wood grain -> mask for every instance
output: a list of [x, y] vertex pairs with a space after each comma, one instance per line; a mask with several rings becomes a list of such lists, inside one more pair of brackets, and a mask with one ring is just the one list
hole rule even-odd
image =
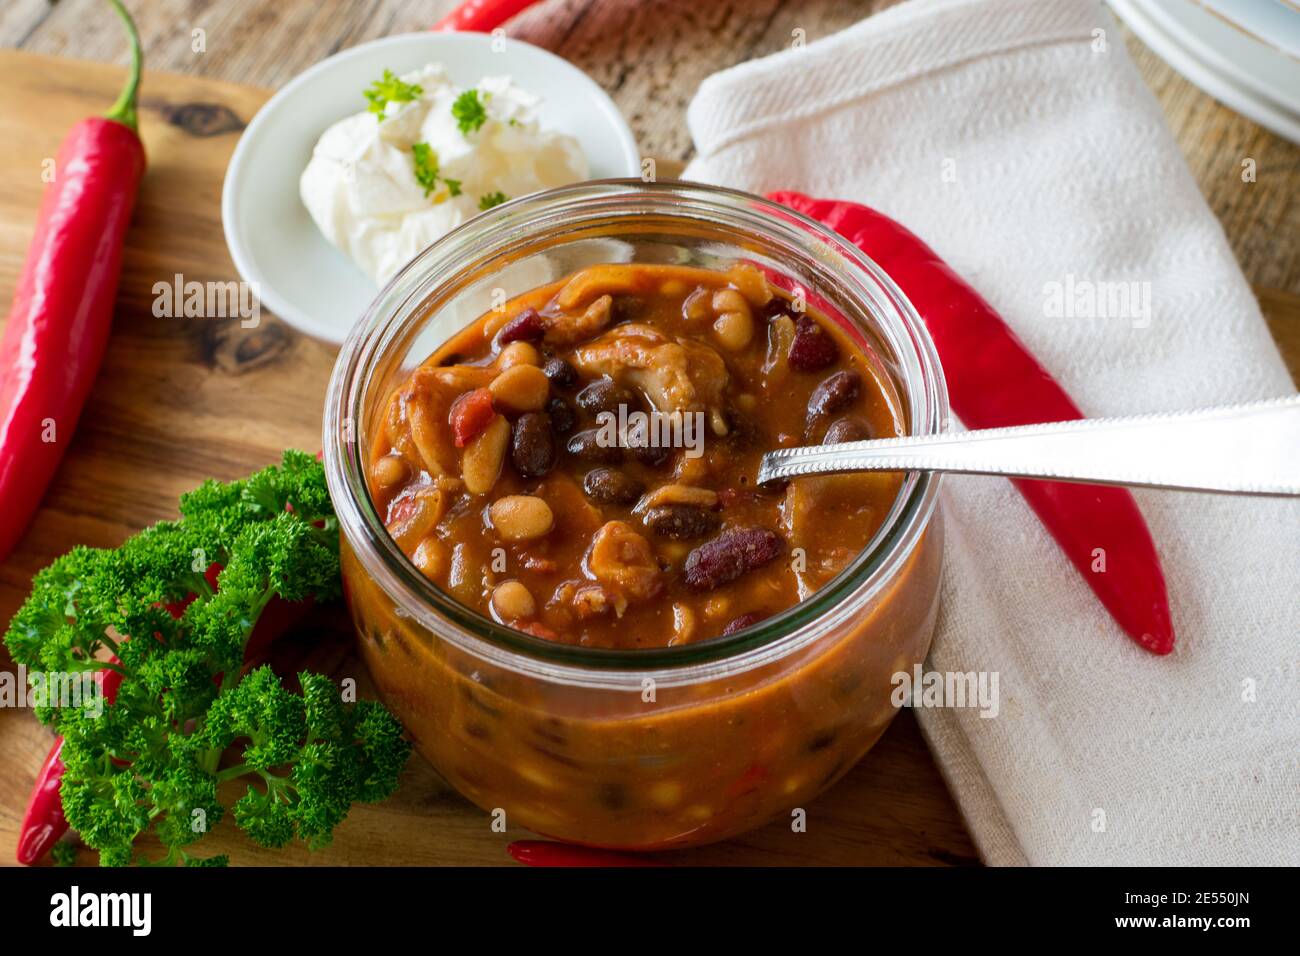
[[[901, 0], [575, 0], [550, 0], [515, 19], [509, 34], [558, 53], [589, 73], [608, 91], [629, 120], [644, 154], [686, 161], [692, 150], [684, 112], [700, 81], [714, 71], [788, 47], [796, 29], [811, 43]], [[1219, 220], [1295, 377], [1300, 366], [1300, 149], [1226, 108], [1184, 79], [1121, 26], [1128, 50], [1165, 111], [1166, 118], [1209, 205]], [[450, 0], [128, 0], [137, 15], [151, 68], [275, 88], [320, 58], [369, 39], [427, 28], [456, 4]], [[101, 0], [9, 0], [0, 11], [0, 46], [126, 64], [126, 43]], [[1242, 182], [1241, 162], [1255, 160], [1256, 181]], [[196, 49], [195, 31], [202, 31], [202, 49]]]
[[[141, 121], [150, 165], [128, 240], [113, 336], [104, 366], [62, 468], [29, 534], [0, 571], [0, 620], [7, 621], [26, 594], [32, 573], [75, 543], [112, 547], [144, 525], [175, 515], [176, 496], [210, 476], [232, 479], [273, 461], [284, 447], [318, 448], [323, 393], [336, 351], [299, 335], [265, 313], [259, 329], [242, 330], [237, 320], [155, 318], [153, 285], [179, 274], [202, 281], [235, 278], [220, 229], [219, 200], [222, 175], [240, 130], [267, 95], [258, 90], [198, 78], [148, 75]], [[675, 855], [678, 860], [714, 864], [975, 864], [975, 852], [910, 714], [901, 716], [872, 754], [809, 811], [809, 832], [797, 834], [781, 823], [729, 843]], [[381, 806], [356, 808], [327, 851], [263, 851], [222, 827], [211, 836], [211, 852], [230, 852], [236, 863], [498, 864], [508, 861], [503, 847], [522, 832], [492, 833], [487, 816], [452, 791], [422, 759], [415, 757], [397, 795]], [[53, 155], [66, 127], [111, 99], [124, 74], [116, 67], [0, 50], [0, 88], [12, 96], [13, 108], [0, 115], [0, 176], [15, 187], [0, 197], [0, 300], [9, 301], [42, 190], [41, 160]], [[10, 863], [32, 778], [50, 745], [50, 734], [22, 710], [0, 707], [0, 861]], [[274, 664], [282, 674], [307, 668], [356, 679], [365, 694], [370, 683], [353, 650], [350, 626], [336, 607], [317, 614], [311, 623], [277, 646]]]
[[[6, 620], [25, 594], [32, 572], [75, 543], [112, 546], [141, 526], [174, 514], [175, 496], [208, 476], [233, 477], [270, 462], [285, 446], [317, 447], [322, 393], [334, 350], [299, 336], [270, 316], [254, 331], [229, 320], [158, 319], [152, 316], [153, 283], [179, 272], [198, 280], [233, 278], [220, 227], [218, 190], [239, 128], [264, 96], [237, 83], [275, 88], [324, 56], [379, 36], [425, 28], [454, 4], [447, 0], [127, 0], [140, 25], [150, 68], [186, 75], [145, 78], [143, 121], [151, 163], [128, 246], [113, 338], [105, 366], [63, 468], [23, 545], [0, 569], [0, 620]], [[692, 153], [683, 113], [700, 80], [716, 70], [787, 47], [798, 28], [811, 43], [898, 0], [551, 0], [512, 23], [509, 33], [567, 57], [603, 85], [630, 120], [644, 153], [683, 163]], [[1155, 93], [1206, 199], [1221, 222], [1294, 376], [1300, 369], [1300, 150], [1231, 112], [1182, 79], [1126, 31], [1121, 32], [1143, 75]], [[677, 855], [683, 863], [973, 864], [977, 857], [910, 714], [904, 713], [868, 758], [811, 808], [809, 833], [795, 835], [780, 823], [732, 842]], [[113, 100], [123, 71], [96, 64], [30, 60], [0, 51], [0, 82], [7, 104], [0, 121], [0, 301], [9, 302], [41, 192], [40, 165], [74, 121]], [[425, 763], [415, 758], [398, 794], [384, 805], [356, 809], [328, 851], [268, 854], [218, 830], [211, 839], [239, 862], [493, 864], [504, 861], [503, 844], [520, 834], [493, 834], [482, 814], [448, 789]], [[7, 0], [0, 8], [0, 46], [125, 65], [126, 45], [102, 0]], [[28, 787], [51, 738], [24, 712], [0, 707], [0, 862], [9, 862]], [[277, 651], [285, 668], [307, 664], [366, 684], [343, 623], [324, 614]], [[1256, 160], [1256, 182], [1241, 181], [1241, 161]]]

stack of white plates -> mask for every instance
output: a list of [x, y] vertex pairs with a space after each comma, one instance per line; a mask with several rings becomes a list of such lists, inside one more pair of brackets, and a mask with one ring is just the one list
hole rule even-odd
[[1300, 144], [1300, 0], [1107, 0], [1111, 7], [1146, 44], [1192, 82], [1216, 99], [1283, 137]]

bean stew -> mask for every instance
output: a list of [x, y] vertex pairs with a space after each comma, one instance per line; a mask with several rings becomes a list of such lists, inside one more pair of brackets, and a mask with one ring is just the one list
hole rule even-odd
[[742, 262], [725, 271], [666, 265], [598, 265], [518, 296], [452, 337], [394, 391], [370, 447], [368, 482], [373, 500], [392, 537], [421, 572], [461, 603], [519, 630], [550, 641], [608, 648], [677, 646], [735, 633], [801, 602], [836, 575], [863, 549], [884, 521], [901, 486], [901, 475], [883, 474], [796, 479], [779, 488], [757, 488], [755, 478], [762, 453], [778, 447], [901, 435], [905, 432], [897, 396], [872, 355], [825, 317], [771, 284], [760, 269]]

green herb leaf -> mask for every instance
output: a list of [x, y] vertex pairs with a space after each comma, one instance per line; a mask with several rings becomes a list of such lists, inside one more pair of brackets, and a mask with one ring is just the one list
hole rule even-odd
[[425, 142], [419, 142], [412, 145], [415, 179], [423, 187], [426, 198], [436, 188], [439, 175], [439, 160], [435, 151]]
[[508, 201], [509, 197], [499, 191], [494, 191], [480, 197], [478, 205], [480, 210], [485, 211]]
[[486, 110], [477, 90], [471, 88], [463, 93], [456, 99], [451, 108], [452, 115], [456, 119], [458, 127], [464, 136], [476, 131], [488, 120]]
[[373, 82], [370, 87], [363, 92], [368, 104], [368, 110], [382, 117], [389, 102], [411, 102], [423, 94], [423, 88], [416, 84], [406, 83], [399, 79], [391, 70], [385, 69], [382, 78]]
[[[272, 600], [331, 602], [341, 595], [338, 530], [320, 462], [302, 452], [288, 451], [280, 464], [233, 483], [208, 482], [180, 499], [180, 519], [144, 530], [114, 550], [76, 548], [33, 577], [32, 593], [15, 615], [4, 639], [15, 661], [35, 670], [80, 671], [112, 667], [124, 676], [111, 707], [43, 707], [36, 715], [64, 737], [61, 795], [65, 817], [106, 866], [148, 861], [167, 865], [220, 866], [225, 856], [195, 857], [188, 851], [229, 813], [254, 842], [273, 847], [301, 838], [311, 847], [323, 846], [354, 802], [381, 800], [393, 791], [410, 749], [394, 716], [374, 701], [344, 704], [333, 681], [320, 675], [298, 674], [299, 693], [285, 687], [268, 666], [242, 675], [245, 647], [263, 611]], [[252, 781], [244, 797], [227, 807], [218, 795], [218, 784], [242, 778]], [[135, 844], [149, 834], [166, 848], [161, 860], [140, 860]], [[215, 590], [205, 578], [214, 563], [222, 566]], [[111, 652], [120, 663], [103, 660]]]

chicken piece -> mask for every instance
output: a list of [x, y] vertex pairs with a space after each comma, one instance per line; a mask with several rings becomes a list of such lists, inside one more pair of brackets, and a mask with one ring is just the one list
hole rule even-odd
[[672, 340], [654, 328], [643, 324], [630, 323], [618, 327], [575, 352], [575, 365], [588, 376], [606, 375], [621, 383], [640, 389], [661, 413], [707, 411], [721, 413], [721, 397], [729, 379], [724, 361], [710, 346], [692, 341], [683, 343]]
[[623, 264], [604, 264], [588, 267], [573, 275], [556, 296], [556, 303], [562, 309], [568, 311], [611, 294], [635, 293], [644, 290], [649, 277], [640, 267]]
[[624, 521], [608, 521], [597, 531], [585, 559], [586, 567], [592, 577], [607, 590], [631, 600], [644, 600], [654, 597], [662, 591], [664, 583], [654, 552], [649, 542]]
[[673, 483], [659, 486], [643, 496], [633, 510], [638, 514], [656, 507], [667, 505], [685, 505], [710, 510], [718, 507], [719, 499], [718, 493], [709, 488], [696, 487], [679, 483]]
[[565, 347], [593, 338], [609, 324], [612, 312], [612, 297], [608, 294], [595, 299], [582, 313], [563, 312], [557, 315], [547, 317], [543, 339], [549, 345]]
[[387, 428], [394, 447], [435, 477], [453, 476], [459, 473], [448, 417], [451, 405], [461, 394], [487, 385], [495, 374], [493, 370], [474, 366], [455, 365], [443, 367], [421, 367], [412, 374], [405, 387], [396, 393], [388, 409]]

